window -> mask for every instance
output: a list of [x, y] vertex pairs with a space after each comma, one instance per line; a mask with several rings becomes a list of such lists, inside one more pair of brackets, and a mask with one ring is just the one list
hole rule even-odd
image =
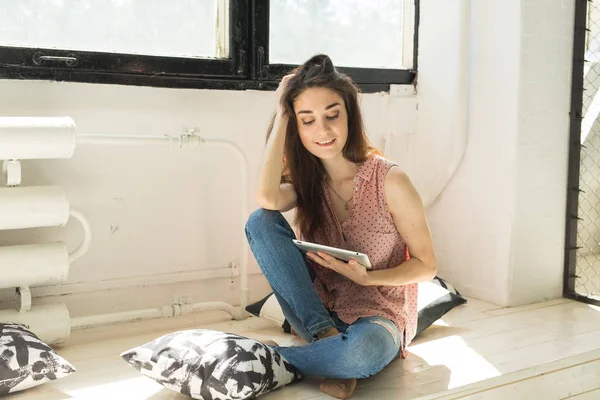
[[326, 53], [366, 91], [389, 90], [389, 84], [411, 84], [415, 78], [418, 11], [418, 0], [4, 0], [0, 13], [0, 78], [37, 79], [173, 87], [238, 89], [274, 89], [283, 75], [296, 65], [318, 53]]
[[313, 1], [278, 0], [271, 2], [269, 25], [270, 62], [276, 64], [299, 64], [313, 55], [316, 47], [321, 52], [327, 54], [341, 66], [368, 68], [403, 68], [402, 50], [403, 2], [395, 0], [377, 0], [373, 1], [347, 0]]

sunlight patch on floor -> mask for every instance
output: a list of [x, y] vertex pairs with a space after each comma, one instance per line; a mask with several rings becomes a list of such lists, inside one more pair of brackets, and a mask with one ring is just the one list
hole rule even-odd
[[96, 400], [104, 400], [114, 398], [118, 394], [117, 398], [124, 398], [119, 396], [126, 395], [128, 400], [141, 399], [147, 399], [164, 389], [163, 386], [142, 375], [141, 377], [127, 379], [71, 390], [66, 390], [64, 392], [77, 399]]
[[429, 365], [445, 365], [451, 372], [449, 384], [449, 389], [502, 375], [490, 362], [473, 349], [459, 336], [451, 336], [439, 341], [416, 345], [410, 348], [410, 352], [424, 359]]

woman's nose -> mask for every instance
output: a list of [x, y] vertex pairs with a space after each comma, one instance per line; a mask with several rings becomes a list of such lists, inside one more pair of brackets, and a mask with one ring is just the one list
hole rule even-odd
[[321, 118], [323, 119], [319, 119], [318, 127], [318, 131], [324, 133], [324, 134], [328, 134], [329, 133], [331, 129], [330, 125], [326, 119], [327, 118]]

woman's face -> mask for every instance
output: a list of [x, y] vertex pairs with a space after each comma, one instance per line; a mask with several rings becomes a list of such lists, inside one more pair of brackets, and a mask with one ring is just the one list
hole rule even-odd
[[344, 101], [338, 93], [330, 89], [324, 88], [310, 88], [303, 91], [294, 101], [294, 111], [296, 116], [298, 129], [302, 143], [307, 150], [318, 158], [325, 159], [331, 158], [340, 154], [346, 143], [348, 135], [348, 117]]

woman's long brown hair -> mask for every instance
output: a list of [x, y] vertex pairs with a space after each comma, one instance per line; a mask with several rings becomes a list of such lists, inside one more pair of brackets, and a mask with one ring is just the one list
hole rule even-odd
[[[371, 154], [382, 154], [371, 145], [364, 130], [363, 122], [358, 100], [359, 90], [350, 77], [337, 71], [329, 57], [325, 55], [316, 55], [302, 65], [291, 72], [296, 75], [288, 80], [286, 89], [282, 95], [281, 102], [284, 111], [289, 118], [286, 131], [284, 154], [284, 168], [282, 174], [281, 183], [292, 183], [297, 193], [297, 207], [295, 223], [303, 237], [307, 240], [314, 240], [315, 233], [324, 230], [323, 185], [323, 179], [326, 173], [321, 160], [312, 154], [303, 146], [299, 134], [297, 121], [293, 106], [295, 100], [305, 89], [319, 87], [331, 89], [340, 95], [344, 101], [348, 117], [348, 138], [343, 150], [343, 155], [345, 159], [358, 164], [363, 163]], [[274, 116], [267, 132], [267, 141], [272, 131], [274, 121]]]

